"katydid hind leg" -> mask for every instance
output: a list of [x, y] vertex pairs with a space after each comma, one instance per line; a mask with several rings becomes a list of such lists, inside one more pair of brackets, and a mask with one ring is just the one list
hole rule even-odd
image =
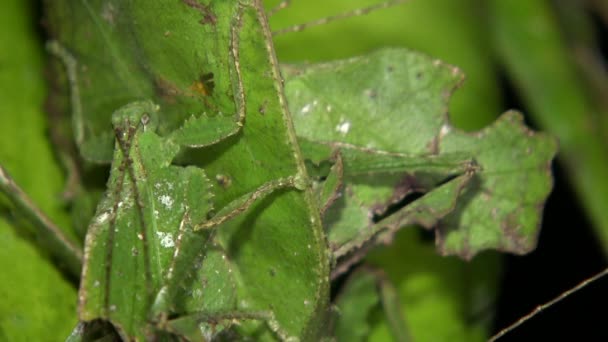
[[272, 180], [262, 185], [253, 191], [246, 194], [236, 199], [228, 204], [209, 220], [196, 224], [194, 230], [202, 230], [214, 228], [242, 214], [251, 208], [252, 206], [268, 196], [282, 189], [299, 189], [298, 176], [291, 176], [289, 177]]

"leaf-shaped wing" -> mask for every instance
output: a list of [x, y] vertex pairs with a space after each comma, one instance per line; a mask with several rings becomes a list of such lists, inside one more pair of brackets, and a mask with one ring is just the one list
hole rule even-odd
[[479, 164], [481, 170], [468, 185], [453, 212], [439, 222], [436, 232], [436, 242], [441, 253], [448, 255], [455, 254], [468, 259], [480, 251], [487, 249], [497, 249], [512, 253], [523, 254], [535, 249], [544, 203], [552, 188], [551, 161], [557, 150], [556, 140], [542, 133], [535, 133], [524, 126], [521, 114], [514, 112], [506, 112], [493, 124], [480, 132], [469, 134], [452, 128], [442, 134], [439, 144], [439, 153], [459, 151], [466, 151], [475, 157]]
[[[447, 120], [447, 100], [462, 77], [458, 70], [404, 49], [387, 49], [366, 56], [326, 64], [285, 68], [286, 90], [296, 125], [297, 134], [310, 141], [346, 144], [407, 155], [438, 156], [456, 152], [467, 156], [473, 163], [466, 180], [461, 177], [451, 179], [446, 173], [442, 182], [429, 183], [424, 171], [395, 173], [391, 170], [379, 171], [367, 180], [345, 176], [343, 198], [329, 218], [330, 229], [346, 225], [361, 232], [348, 244], [337, 240], [336, 256], [340, 257], [384, 228], [389, 228], [389, 236], [401, 226], [413, 223], [436, 228], [438, 246], [445, 254], [458, 254], [468, 259], [483, 249], [494, 248], [517, 253], [528, 252], [535, 244], [541, 208], [551, 188], [549, 165], [556, 151], [555, 140], [541, 134], [535, 134], [525, 128], [516, 114], [507, 114], [491, 128], [471, 136], [453, 129]], [[392, 215], [382, 216], [390, 206], [412, 192], [426, 194]], [[319, 152], [316, 148], [311, 158], [319, 160]], [[432, 173], [432, 165], [428, 162], [426, 174]], [[374, 216], [379, 214], [383, 219], [375, 223]]]

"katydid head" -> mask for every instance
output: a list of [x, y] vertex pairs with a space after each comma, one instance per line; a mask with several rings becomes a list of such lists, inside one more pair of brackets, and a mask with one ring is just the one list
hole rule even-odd
[[151, 101], [147, 100], [145, 101], [140, 101], [132, 102], [116, 110], [112, 116], [112, 123], [114, 128], [119, 130], [131, 127], [141, 127], [145, 130], [151, 129], [152, 131], [156, 130], [158, 123], [158, 114], [159, 106]]

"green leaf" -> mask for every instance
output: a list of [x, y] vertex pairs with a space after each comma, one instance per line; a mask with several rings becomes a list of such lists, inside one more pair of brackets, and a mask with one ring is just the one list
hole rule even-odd
[[401, 302], [397, 290], [384, 274], [378, 274], [378, 288], [387, 322], [395, 341], [406, 342], [412, 340], [401, 311]]
[[374, 314], [381, 306], [390, 326], [394, 341], [406, 342], [411, 340], [401, 312], [401, 302], [395, 288], [381, 270], [363, 266], [354, 271], [347, 280], [336, 300], [335, 326], [335, 336], [338, 341], [368, 341], [375, 321]]
[[339, 295], [336, 299], [335, 328], [334, 335], [337, 341], [367, 341], [371, 330], [371, 313], [372, 309], [378, 306], [380, 302], [377, 285], [377, 279], [373, 273], [363, 270], [359, 270], [350, 275]]
[[[28, 2], [20, 1], [4, 1], [0, 15], [0, 73], [0, 162], [15, 178], [37, 205], [61, 227], [66, 235], [73, 236], [61, 197], [64, 183], [64, 178], [47, 139], [46, 115], [42, 110], [46, 90], [43, 69], [42, 51], [38, 45], [34, 28], [35, 19]], [[74, 286], [56, 267], [45, 252], [36, 248], [37, 242], [32, 235], [32, 228], [13, 207], [4, 195], [0, 195], [0, 240], [2, 244], [0, 251], [0, 268], [2, 272], [0, 289], [0, 340], [16, 341], [61, 340], [67, 336], [76, 322], [75, 308], [76, 292]]]
[[[464, 342], [485, 341], [491, 328], [500, 268], [499, 255], [495, 253], [486, 253], [467, 262], [453, 257], [445, 257], [438, 255], [431, 241], [422, 238], [419, 231], [415, 229], [404, 229], [398, 233], [390, 246], [374, 249], [366, 260], [370, 264], [381, 268], [386, 272], [388, 279], [396, 287], [399, 297], [399, 309], [412, 340], [417, 341], [460, 341]], [[388, 341], [393, 340], [392, 330], [388, 323], [388, 319], [383, 319], [384, 313], [377, 310], [369, 341]]]
[[[455, 130], [447, 121], [447, 103], [449, 96], [461, 78], [458, 70], [403, 49], [386, 49], [367, 56], [318, 65], [286, 68], [286, 89], [296, 124], [297, 134], [305, 139], [325, 143], [342, 143], [407, 155], [438, 156], [454, 153], [467, 156], [473, 163], [463, 169], [465, 178], [457, 177], [450, 181], [450, 173], [440, 173], [434, 185], [415, 173], [392, 173], [388, 167], [385, 175], [367, 180], [351, 179], [344, 192], [345, 202], [334, 209], [338, 212], [329, 217], [330, 237], [334, 226], [346, 225], [361, 232], [352, 246], [358, 247], [376, 231], [368, 229], [374, 224], [388, 226], [390, 235], [378, 240], [389, 240], [393, 230], [412, 222], [435, 228], [439, 250], [446, 254], [457, 254], [468, 259], [481, 250], [491, 248], [523, 254], [534, 247], [540, 219], [540, 210], [551, 187], [549, 167], [556, 150], [555, 141], [541, 134], [536, 135], [525, 129], [515, 114], [506, 114], [494, 127], [470, 136]], [[412, 192], [422, 192], [427, 194], [375, 224], [373, 216], [386, 213], [391, 204], [399, 201]], [[432, 164], [427, 161], [426, 172], [433, 173]], [[441, 179], [449, 183], [435, 189]], [[422, 173], [426, 166], [411, 170]], [[420, 208], [432, 208], [436, 211], [427, 210], [421, 214]], [[485, 217], [483, 221], [475, 220], [474, 216]], [[445, 187], [458, 181], [458, 186]], [[337, 256], [345, 255], [347, 251], [340, 251]], [[319, 149], [313, 152], [318, 159]]]

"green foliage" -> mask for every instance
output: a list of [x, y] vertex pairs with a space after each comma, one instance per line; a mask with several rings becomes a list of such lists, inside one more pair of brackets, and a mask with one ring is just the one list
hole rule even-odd
[[[49, 216], [69, 233], [69, 219], [60, 196], [63, 184], [61, 171], [53, 156], [52, 147], [46, 136], [46, 116], [42, 110], [45, 93], [45, 83], [42, 71], [43, 67], [42, 48], [37, 41], [30, 7], [24, 1], [4, 1], [0, 13], [0, 66], [0, 139], [0, 159], [5, 167], [24, 188], [29, 195]], [[71, 282], [65, 278], [49, 259], [47, 254], [37, 248], [43, 241], [38, 240], [31, 225], [18, 214], [10, 215], [11, 204], [0, 194], [0, 240], [2, 244], [0, 251], [0, 269], [2, 274], [0, 287], [0, 340], [19, 341], [39, 340], [43, 337], [52, 340], [60, 340], [66, 337], [77, 320], [75, 313], [76, 292]]]
[[[422, 238], [417, 230], [410, 227], [397, 234], [391, 245], [383, 248], [377, 248], [370, 253], [366, 261], [386, 272], [386, 280], [394, 284], [398, 294], [400, 310], [413, 341], [487, 341], [488, 331], [493, 318], [492, 308], [494, 304], [500, 266], [498, 256], [494, 253], [483, 253], [469, 262], [464, 262], [453, 257], [443, 257], [438, 255], [434, 246]], [[376, 309], [370, 320], [371, 330], [369, 341], [391, 341], [392, 332], [381, 310]]]
[[350, 277], [344, 287], [336, 301], [336, 308], [335, 319], [337, 322], [335, 330], [336, 339], [340, 341], [365, 341], [369, 335], [370, 331], [370, 326], [369, 322], [372, 309], [379, 304], [376, 277], [371, 272], [358, 271]]
[[[493, 125], [476, 133], [463, 133], [447, 122], [448, 100], [463, 77], [459, 70], [406, 49], [385, 49], [364, 56], [323, 64], [286, 66], [280, 74], [264, 9], [260, 1], [139, 1], [123, 2], [62, 0], [46, 2], [47, 25], [53, 40], [48, 49], [56, 57], [50, 66], [55, 90], [51, 96], [53, 112], [71, 111], [71, 132], [80, 156], [73, 160], [60, 153], [69, 173], [85, 170], [74, 182], [73, 211], [87, 206], [96, 195], [94, 181], [83, 179], [95, 164], [111, 163], [106, 189], [87, 228], [78, 301], [80, 322], [69, 339], [113, 338], [100, 321], [110, 322], [123, 340], [195, 340], [249, 338], [257, 340], [317, 340], [334, 336], [341, 340], [360, 340], [381, 335], [386, 327], [397, 340], [423, 336], [483, 337], [486, 322], [467, 327], [465, 314], [478, 309], [464, 289], [464, 273], [478, 272], [456, 260], [445, 261], [411, 235], [397, 234], [402, 228], [415, 224], [435, 230], [438, 252], [469, 259], [486, 248], [525, 254], [535, 246], [542, 205], [552, 186], [549, 165], [557, 149], [553, 138], [527, 130], [516, 112], [507, 113]], [[446, 297], [447, 308], [411, 305], [412, 285], [420, 281], [425, 266], [432, 272], [431, 301]], [[354, 272], [331, 304], [329, 282], [363, 259], [389, 272], [365, 269]], [[493, 272], [486, 272], [473, 284], [483, 292], [477, 302], [491, 301]], [[61, 206], [51, 207], [42, 195], [33, 197], [64, 227], [70, 227]], [[431, 308], [446, 320], [446, 329], [422, 331]], [[382, 248], [367, 256], [373, 246], [394, 240], [398, 247], [413, 243], [403, 263], [395, 249]], [[48, 159], [55, 176], [45, 195], [58, 193], [62, 184], [53, 159]], [[68, 288], [57, 300], [73, 301], [73, 289], [59, 279], [55, 289]], [[18, 206], [20, 212], [35, 221], [38, 209]], [[10, 199], [19, 198], [14, 189], [0, 183]], [[2, 318], [3, 329], [13, 336], [12, 327]], [[42, 134], [30, 140], [45, 144]], [[32, 123], [42, 117], [33, 110]], [[19, 173], [18, 181], [32, 182]], [[29, 164], [22, 172], [37, 169]]]

